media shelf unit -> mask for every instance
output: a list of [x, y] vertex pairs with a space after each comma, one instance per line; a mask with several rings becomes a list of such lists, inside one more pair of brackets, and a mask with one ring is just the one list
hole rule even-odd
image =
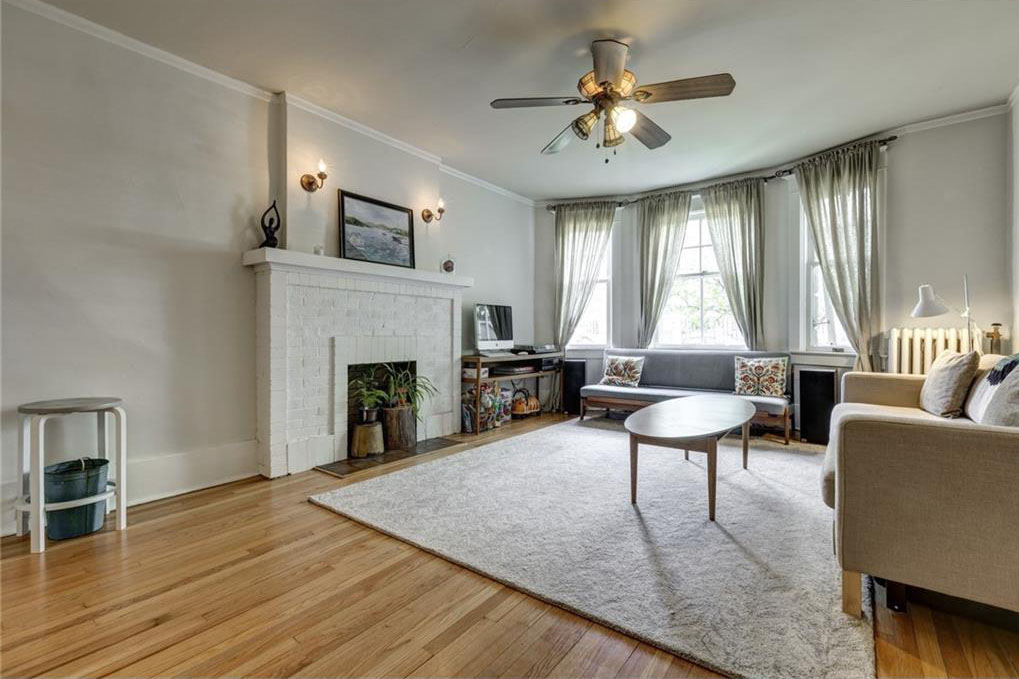
[[[558, 386], [553, 381], [553, 388], [562, 389], [563, 379], [564, 352], [558, 351], [522, 355], [502, 356], [486, 356], [474, 354], [462, 356], [462, 369], [475, 369], [475, 377], [462, 377], [462, 384], [474, 386], [473, 407], [473, 424], [471, 433], [478, 434], [481, 430], [481, 385], [535, 378], [559, 376]], [[482, 369], [499, 364], [534, 368], [530, 371], [507, 375], [492, 375], [481, 377]], [[558, 367], [548, 370], [541, 370], [541, 362], [546, 359], [557, 359], [559, 363]], [[563, 403], [560, 394], [559, 403]]]

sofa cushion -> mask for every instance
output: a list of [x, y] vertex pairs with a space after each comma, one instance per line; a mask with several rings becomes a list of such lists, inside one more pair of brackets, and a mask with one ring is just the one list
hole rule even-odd
[[[821, 486], [823, 500], [830, 507], [835, 508], [835, 473], [843, 427], [846, 423], [855, 419], [883, 420], [892, 422], [935, 425], [947, 425], [945, 419], [917, 407], [899, 407], [865, 403], [839, 403], [833, 409], [831, 417], [830, 436], [822, 469]], [[949, 426], [979, 426], [966, 418], [956, 418]]]
[[1014, 369], [998, 384], [988, 404], [981, 422], [988, 425], [1015, 427], [1019, 427], [1019, 369]]
[[995, 354], [986, 354], [980, 357], [978, 367], [964, 405], [964, 414], [970, 419], [982, 423], [984, 414], [991, 399], [1001, 382], [993, 384], [987, 379], [988, 375], [1000, 362], [1008, 357]]
[[735, 359], [735, 393], [739, 395], [772, 396], [782, 396], [785, 392], [786, 376], [788, 365], [788, 357], [751, 358], [737, 355]]
[[[722, 393], [732, 395], [727, 393], [709, 390], [683, 389], [656, 387], [640, 387], [636, 388], [622, 387], [598, 384], [585, 386], [580, 390], [583, 397], [625, 399], [650, 403], [654, 403], [675, 398], [699, 395], [717, 395]], [[786, 397], [756, 396], [749, 395], [741, 397], [754, 403], [756, 408], [760, 411], [775, 415], [782, 415], [790, 403]]]
[[[753, 358], [776, 357], [789, 357], [786, 353], [776, 352], [683, 350], [665, 349], [634, 349], [613, 348], [605, 350], [605, 356], [640, 356], [645, 358], [639, 386], [687, 388], [710, 390], [732, 393], [735, 380], [735, 355]], [[785, 389], [786, 394], [791, 393], [791, 371], [787, 371]]]
[[927, 412], [944, 417], [952, 418], [961, 416], [967, 393], [979, 366], [979, 355], [975, 350], [964, 354], [956, 352], [944, 351], [937, 356], [931, 365], [921, 391], [921, 405]]
[[637, 387], [640, 381], [644, 361], [644, 357], [612, 356], [606, 356], [604, 364], [604, 374], [599, 384], [622, 387]]

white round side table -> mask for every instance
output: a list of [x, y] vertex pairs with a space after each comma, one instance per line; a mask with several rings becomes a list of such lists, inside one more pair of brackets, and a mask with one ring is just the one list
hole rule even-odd
[[[37, 553], [45, 550], [45, 512], [81, 506], [115, 498], [117, 515], [117, 530], [126, 529], [127, 490], [126, 485], [126, 414], [122, 407], [122, 399], [114, 397], [87, 397], [32, 402], [18, 407], [19, 425], [19, 475], [22, 495], [15, 502], [16, 533], [23, 536], [28, 529], [31, 536], [31, 552]], [[99, 494], [71, 501], [45, 503], [44, 498], [45, 436], [45, 423], [52, 418], [77, 413], [97, 413], [98, 457], [109, 460], [107, 416], [113, 414], [116, 439], [115, 479], [108, 481], [106, 488]], [[107, 513], [111, 512], [111, 503], [107, 501]]]

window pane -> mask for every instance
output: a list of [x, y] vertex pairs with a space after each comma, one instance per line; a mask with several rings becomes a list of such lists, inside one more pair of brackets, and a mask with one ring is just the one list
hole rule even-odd
[[702, 248], [702, 259], [701, 266], [703, 271], [710, 272], [718, 272], [719, 270], [713, 246], [706, 246]]
[[698, 247], [701, 243], [701, 236], [700, 238], [702, 220], [691, 216], [688, 220], [687, 227], [685, 231], [684, 238], [683, 247]]
[[679, 274], [691, 274], [700, 272], [700, 248], [695, 247], [691, 248], [682, 248], [679, 269]]
[[673, 286], [672, 292], [657, 328], [657, 343], [669, 345], [699, 344], [701, 336], [700, 301], [700, 277], [684, 277], [676, 280]]
[[610, 248], [607, 247], [605, 254], [602, 259], [597, 276], [599, 280], [607, 280], [609, 277], [609, 267], [611, 259], [610, 252]]
[[603, 346], [608, 345], [608, 281], [599, 281], [595, 286], [592, 296], [568, 345], [590, 345]]
[[702, 344], [717, 346], [745, 346], [731, 309], [719, 275], [714, 276], [705, 276], [703, 280], [703, 337]]

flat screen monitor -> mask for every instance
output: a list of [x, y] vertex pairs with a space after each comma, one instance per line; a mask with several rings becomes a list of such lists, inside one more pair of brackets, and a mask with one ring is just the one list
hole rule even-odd
[[506, 349], [512, 349], [514, 345], [512, 319], [512, 310], [510, 306], [487, 304], [477, 304], [474, 311], [476, 344], [478, 351]]

